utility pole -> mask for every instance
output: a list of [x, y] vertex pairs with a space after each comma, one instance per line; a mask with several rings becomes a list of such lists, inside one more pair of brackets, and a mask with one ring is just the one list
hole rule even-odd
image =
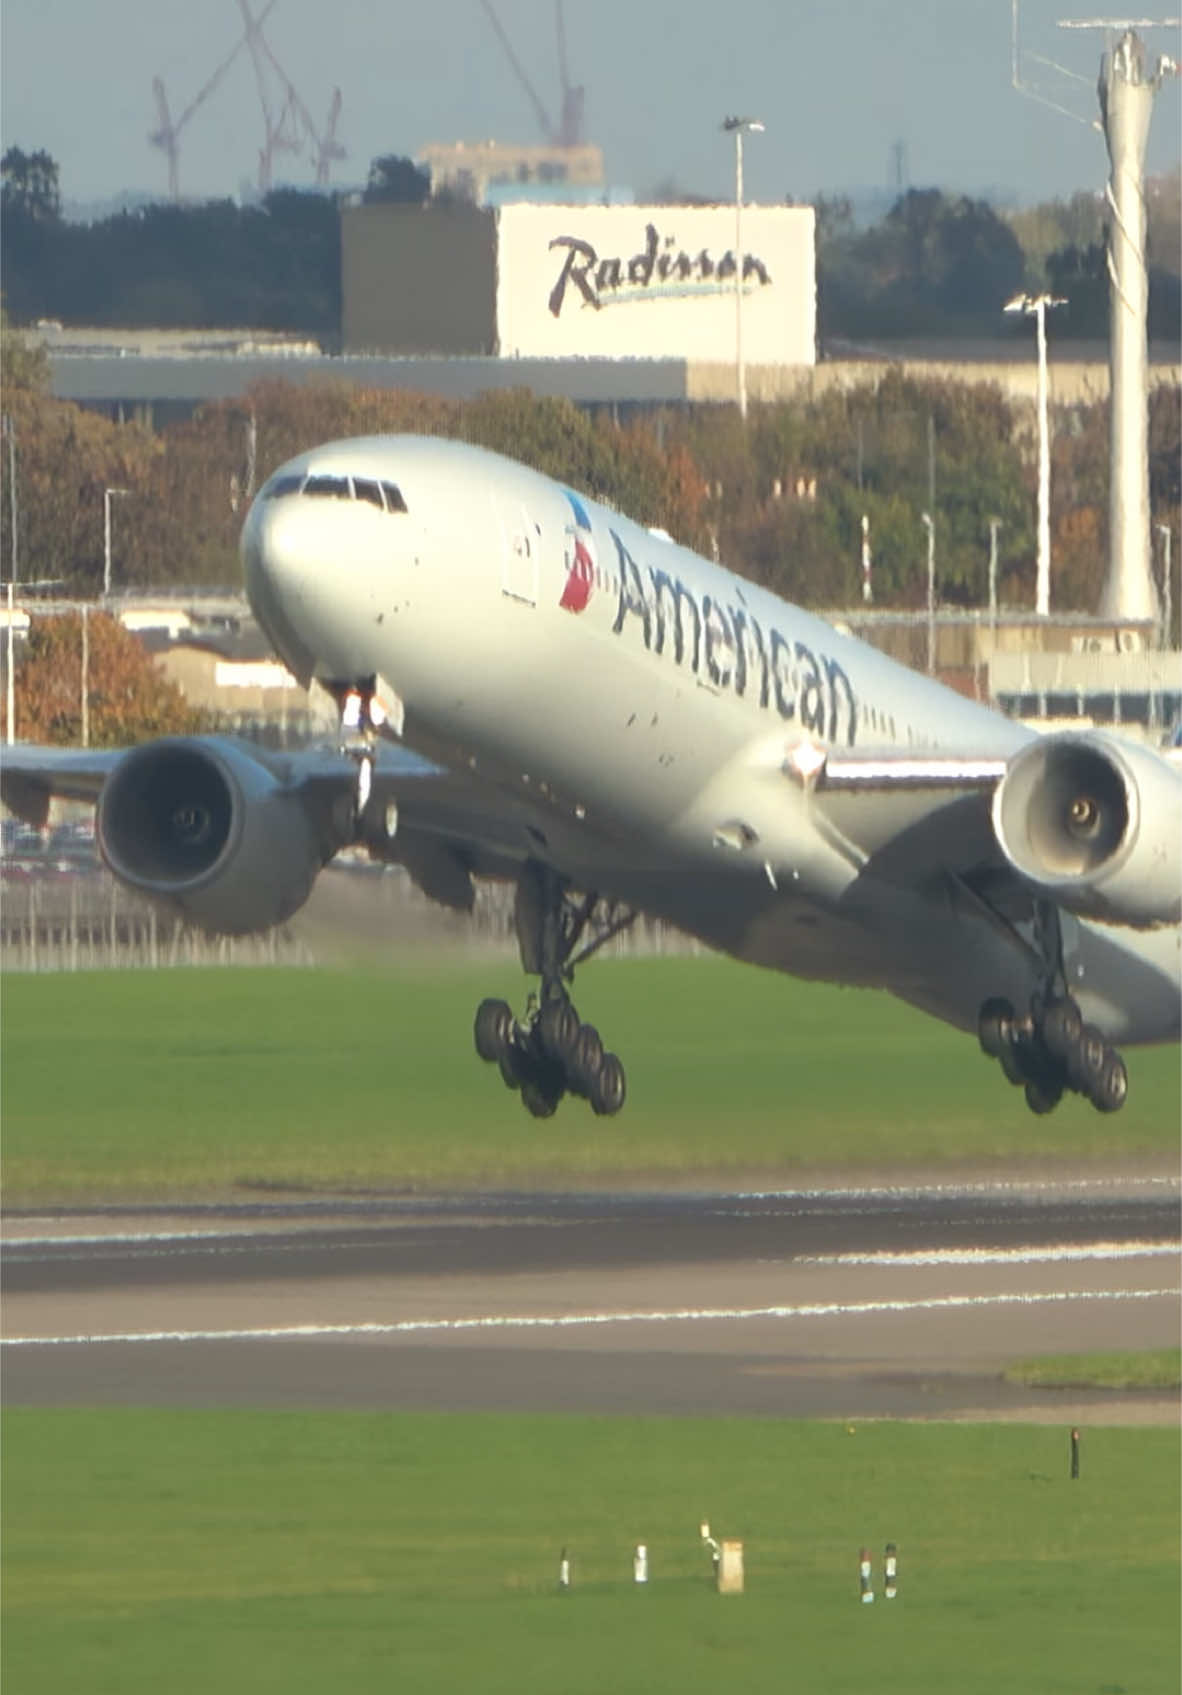
[[990, 546], [988, 585], [988, 601], [991, 627], [996, 630], [998, 610], [997, 589], [998, 548], [997, 541], [1001, 520], [995, 517], [989, 520]]
[[1158, 524], [1157, 529], [1162, 538], [1163, 554], [1161, 608], [1162, 616], [1162, 647], [1167, 650], [1172, 647], [1173, 636], [1172, 625], [1173, 621], [1172, 600], [1172, 567], [1171, 563], [1172, 533], [1169, 524]]
[[1002, 308], [1007, 312], [1022, 312], [1036, 318], [1037, 362], [1038, 477], [1037, 523], [1038, 529], [1036, 594], [1036, 614], [1041, 617], [1049, 616], [1050, 562], [1050, 476], [1047, 350], [1045, 316], [1047, 309], [1067, 304], [1065, 299], [1044, 293], [1037, 296], [1017, 295]]
[[112, 569], [111, 524], [111, 505], [112, 497], [129, 495], [131, 491], [126, 488], [104, 488], [104, 562], [103, 595], [105, 601], [110, 596]]
[[10, 573], [7, 588], [7, 606], [8, 620], [6, 650], [6, 736], [8, 745], [13, 745], [15, 738], [14, 635], [15, 613], [15, 586], [18, 573], [18, 514], [16, 472], [16, 433], [13, 415], [5, 413], [0, 421], [8, 444], [10, 511]]
[[742, 228], [743, 181], [742, 145], [744, 132], [762, 132], [766, 128], [760, 120], [750, 117], [726, 117], [722, 125], [723, 130], [734, 134], [736, 151], [735, 236], [736, 357], [736, 373], [738, 405], [741, 419], [745, 422], [747, 415], [747, 398], [742, 336], [743, 269]]
[[932, 516], [926, 511], [920, 514], [927, 533], [927, 671], [930, 676], [935, 672], [935, 582], [934, 557], [934, 522]]

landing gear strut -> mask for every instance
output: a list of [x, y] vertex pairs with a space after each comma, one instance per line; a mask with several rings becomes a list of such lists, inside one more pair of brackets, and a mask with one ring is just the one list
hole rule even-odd
[[498, 1066], [505, 1085], [520, 1092], [524, 1106], [535, 1118], [551, 1117], [565, 1094], [585, 1098], [598, 1116], [611, 1116], [622, 1108], [626, 1095], [625, 1071], [617, 1055], [605, 1050], [597, 1028], [581, 1021], [568, 992], [576, 967], [635, 920], [635, 912], [602, 904], [594, 893], [576, 898], [556, 872], [532, 862], [523, 869], [518, 885], [515, 920], [523, 967], [541, 978], [540, 992], [530, 994], [524, 1016], [516, 1019], [508, 1003], [494, 998], [483, 1001], [477, 1009], [473, 1033], [479, 1058]]
[[1079, 1006], [1067, 990], [1062, 957], [1062, 942], [1058, 911], [1051, 903], [1038, 903], [1036, 932], [1047, 965], [1044, 979], [1025, 1013], [1019, 1014], [1010, 1001], [998, 997], [985, 1001], [979, 1011], [978, 1030], [981, 1048], [989, 1057], [997, 1059], [1010, 1084], [1023, 1087], [1029, 1109], [1039, 1115], [1052, 1111], [1068, 1089], [1087, 1097], [1100, 1112], [1110, 1113], [1122, 1108], [1128, 1093], [1128, 1075], [1122, 1056], [1108, 1044], [1097, 1026], [1084, 1022]]

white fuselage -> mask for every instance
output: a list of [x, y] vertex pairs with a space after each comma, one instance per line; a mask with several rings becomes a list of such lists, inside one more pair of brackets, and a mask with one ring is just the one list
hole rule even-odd
[[[807, 976], [881, 985], [967, 1028], [986, 994], [1028, 995], [1038, 961], [1021, 939], [932, 888], [859, 882], [857, 863], [812, 823], [807, 790], [784, 779], [784, 760], [804, 742], [821, 750], [941, 751], [1008, 758], [1032, 732], [912, 672], [822, 621], [539, 473], [466, 444], [416, 437], [377, 437], [318, 447], [281, 468], [256, 498], [242, 537], [248, 591], [258, 619], [296, 675], [339, 683], [376, 675], [405, 707], [405, 741], [455, 767], [474, 763], [484, 776], [551, 809], [560, 869], [577, 882], [643, 905], [738, 956]], [[1123, 1040], [1158, 1040], [1177, 1030], [1178, 932], [1137, 936], [1070, 925], [1086, 1012]], [[325, 479], [320, 495], [297, 491], [302, 473]], [[396, 485], [406, 510], [388, 494], [380, 506], [368, 490]]]

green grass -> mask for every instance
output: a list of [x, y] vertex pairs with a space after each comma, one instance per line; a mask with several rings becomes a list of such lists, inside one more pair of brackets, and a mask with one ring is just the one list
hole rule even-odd
[[1138, 1352], [1089, 1353], [1022, 1360], [1009, 1367], [1004, 1374], [1007, 1381], [1040, 1387], [1082, 1389], [1147, 1389], [1168, 1390], [1182, 1388], [1182, 1348]]
[[[496, 1692], [804, 1691], [979, 1695], [1174, 1695], [1179, 1685], [1179, 1449], [1171, 1431], [1088, 1430], [1081, 1480], [1070, 1482], [1067, 1432], [1043, 1427], [804, 1423], [316, 1413], [17, 1410], [5, 1415], [4, 1687], [15, 1694], [258, 1691], [384, 1690]], [[744, 1540], [747, 1593], [728, 1599], [712, 1594], [697, 1525]], [[881, 1598], [881, 1552], [888, 1539], [899, 1545], [900, 1598]], [[856, 1569], [861, 1544], [873, 1550], [878, 1599], [860, 1604]], [[652, 1579], [645, 1591], [631, 1583], [632, 1546], [647, 1541]], [[570, 1548], [575, 1587], [560, 1597], [555, 1583], [560, 1547]]]
[[598, 962], [578, 979], [578, 1006], [623, 1053], [629, 1072], [630, 1101], [619, 1119], [598, 1120], [583, 1102], [567, 1102], [548, 1123], [535, 1123], [471, 1049], [472, 1011], [485, 994], [519, 995], [524, 981], [508, 960], [410, 965], [398, 971], [221, 969], [6, 977], [3, 996], [5, 1181], [8, 1203], [231, 1192], [249, 1186], [557, 1185], [611, 1180], [715, 1181], [755, 1174], [788, 1181], [816, 1167], [884, 1168], [910, 1164], [1176, 1152], [1180, 1107], [1177, 1049], [1135, 1051], [1128, 1107], [1108, 1119], [1074, 1096], [1049, 1117], [1035, 1118], [973, 1041], [878, 994], [805, 984], [712, 957]]

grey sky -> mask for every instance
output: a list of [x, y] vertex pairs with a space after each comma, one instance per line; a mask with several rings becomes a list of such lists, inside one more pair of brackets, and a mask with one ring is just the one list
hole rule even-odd
[[[904, 143], [909, 182], [977, 193], [1000, 189], [1027, 201], [1102, 185], [1107, 160], [1096, 131], [1012, 91], [1010, 74], [1011, 0], [566, 0], [567, 34], [573, 81], [585, 83], [588, 138], [604, 147], [609, 181], [643, 192], [670, 178], [687, 190], [727, 197], [733, 192], [733, 148], [717, 127], [728, 111], [758, 114], [768, 127], [745, 151], [749, 197], [768, 200], [893, 181], [892, 148]], [[3, 0], [1, 128], [4, 146], [45, 147], [59, 162], [64, 197], [88, 200], [129, 188], [165, 191], [166, 161], [146, 140], [155, 118], [151, 78], [161, 74], [176, 118], [242, 33], [237, 0]], [[327, 114], [334, 84], [344, 93], [339, 135], [350, 157], [333, 171], [337, 183], [362, 181], [372, 156], [388, 152], [413, 154], [427, 140], [539, 141], [538, 125], [477, 0], [277, 0], [265, 30], [273, 50], [318, 122]], [[249, 59], [244, 51], [183, 133], [180, 161], [181, 190], [192, 195], [234, 194], [254, 176], [263, 127]], [[1021, 0], [1020, 17], [1026, 76], [1084, 120], [1094, 119], [1102, 35], [1060, 31], [1055, 19], [1095, 12], [1046, 0]], [[538, 91], [555, 114], [559, 103], [552, 0], [499, 0], [498, 11]], [[1179, 159], [1179, 93], [1175, 78], [1158, 97], [1150, 143], [1150, 170], [1170, 169]], [[1149, 32], [1150, 50], [1182, 57], [1176, 30]], [[311, 183], [307, 162], [279, 160], [286, 181]], [[1057, 75], [1032, 58], [1036, 52], [1068, 66], [1075, 79]]]

